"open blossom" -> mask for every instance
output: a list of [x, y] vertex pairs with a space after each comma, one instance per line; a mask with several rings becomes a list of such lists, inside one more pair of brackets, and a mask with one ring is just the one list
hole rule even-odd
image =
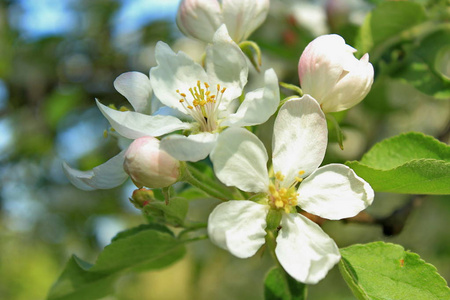
[[[225, 127], [250, 126], [265, 122], [276, 110], [280, 101], [279, 94], [278, 80], [274, 71], [270, 69], [265, 72], [265, 86], [245, 94], [245, 98], [236, 111], [236, 99], [240, 97], [247, 82], [248, 68], [245, 56], [237, 45], [229, 36], [224, 24], [215, 33], [213, 44], [207, 47], [205, 62], [206, 70], [182, 52], [174, 53], [166, 43], [159, 42], [156, 47], [156, 58], [158, 65], [150, 70], [150, 81], [157, 98], [168, 107], [178, 112], [179, 119], [173, 116], [152, 116], [130, 111], [118, 111], [98, 103], [100, 110], [109, 121], [112, 127], [121, 135], [130, 139], [135, 139], [142, 136], [160, 136], [178, 130], [183, 129], [187, 135], [171, 134], [161, 140], [161, 147], [176, 159], [184, 161], [196, 161], [206, 158], [214, 147], [217, 137]], [[140, 83], [130, 81], [128, 86], [130, 90], [137, 88]]]
[[369, 56], [367, 53], [359, 60], [355, 58], [353, 54], [357, 50], [346, 44], [344, 39], [340, 36], [335, 34], [321, 36], [312, 41], [305, 49], [300, 58], [298, 68], [301, 87], [304, 93], [310, 95], [319, 102], [324, 112], [335, 112], [345, 110], [352, 107], [360, 102], [369, 92], [373, 82], [374, 72], [373, 66], [369, 62]]
[[[120, 137], [119, 144], [123, 148], [128, 148], [129, 139], [134, 139], [147, 136], [151, 134], [163, 134], [175, 130], [189, 128], [176, 118], [172, 116], [156, 115], [152, 116], [147, 114], [155, 110], [152, 106], [153, 102], [151, 100], [153, 93], [149, 77], [139, 72], [128, 72], [118, 76], [114, 82], [114, 86], [118, 92], [122, 94], [130, 103], [134, 110], [126, 112], [120, 115], [125, 119], [136, 116], [135, 122], [143, 122], [142, 116], [146, 116], [143, 123], [148, 126], [141, 126], [137, 132], [134, 128], [128, 128], [128, 131], [123, 136], [127, 138]], [[115, 156], [106, 162], [88, 171], [82, 171], [72, 168], [64, 162], [63, 166], [64, 172], [71, 183], [80, 189], [84, 190], [109, 189], [120, 185], [128, 178], [128, 174], [124, 171], [124, 164], [126, 149]], [[161, 128], [158, 126], [163, 122], [168, 120], [172, 121], [173, 126]], [[117, 111], [111, 108], [106, 108], [112, 111]], [[97, 104], [101, 105], [98, 101]]]
[[208, 43], [212, 41], [214, 34], [221, 24], [225, 24], [232, 39], [237, 43], [243, 41], [265, 21], [269, 10], [269, 0], [181, 0], [177, 15], [177, 24], [179, 28], [185, 35]]
[[218, 205], [210, 215], [208, 223], [208, 232], [212, 242], [240, 258], [251, 257], [265, 242], [268, 213], [275, 213], [281, 216], [275, 251], [278, 260], [288, 274], [298, 281], [308, 284], [314, 284], [321, 280], [340, 259], [339, 249], [332, 239], [315, 223], [297, 212], [296, 207], [315, 215], [328, 219], [339, 219], [352, 217], [372, 203], [375, 194], [369, 184], [359, 177], [347, 166], [340, 164], [332, 164], [319, 167], [324, 157], [327, 144], [327, 129], [325, 117], [318, 103], [308, 95], [286, 102], [280, 110], [274, 125], [272, 164], [273, 170], [267, 171], [267, 153], [261, 141], [253, 134], [242, 128], [232, 128], [225, 130], [219, 138], [218, 143], [211, 156], [216, 176], [227, 185], [236, 187], [247, 192], [262, 193], [263, 197], [256, 202], [248, 200], [232, 200]]

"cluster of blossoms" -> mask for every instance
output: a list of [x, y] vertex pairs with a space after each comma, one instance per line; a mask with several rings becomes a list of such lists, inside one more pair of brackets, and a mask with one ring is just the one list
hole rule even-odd
[[[157, 66], [151, 68], [149, 76], [138, 72], [130, 72], [120, 75], [114, 82], [115, 89], [128, 99], [134, 111], [119, 111], [97, 102], [99, 109], [122, 139], [129, 141], [123, 151], [105, 163], [89, 171], [79, 171], [64, 164], [65, 173], [74, 185], [85, 190], [112, 188], [121, 184], [130, 176], [136, 187], [163, 188], [182, 180], [187, 162], [195, 162], [210, 157], [216, 177], [227, 186], [234, 187], [251, 195], [249, 199], [224, 201], [213, 210], [208, 219], [208, 234], [213, 243], [240, 258], [253, 256], [264, 243], [272, 238], [276, 257], [287, 273], [298, 281], [314, 285], [341, 259], [337, 245], [318, 225], [301, 213], [306, 212], [327, 219], [336, 220], [354, 216], [372, 203], [374, 195], [371, 186], [344, 164], [321, 165], [327, 148], [328, 134], [325, 113], [345, 110], [357, 104], [366, 96], [373, 82], [373, 69], [366, 54], [359, 60], [354, 57], [354, 50], [338, 35], [319, 36], [307, 46], [300, 58], [298, 69], [303, 96], [291, 98], [281, 105], [278, 79], [273, 69], [266, 70], [260, 88], [244, 93], [249, 71], [247, 58], [239, 46], [266, 18], [270, 0], [182, 0], [177, 17], [177, 23], [182, 32], [189, 36], [208, 42], [204, 65], [198, 64], [182, 52], [174, 53], [166, 43], [158, 42], [155, 52]], [[270, 165], [266, 149], [258, 137], [246, 128], [266, 122], [275, 112]], [[154, 112], [151, 107], [152, 101], [159, 101], [164, 106]]]

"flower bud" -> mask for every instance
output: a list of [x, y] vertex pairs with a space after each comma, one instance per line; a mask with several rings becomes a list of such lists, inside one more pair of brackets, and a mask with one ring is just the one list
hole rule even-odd
[[217, 0], [182, 0], [178, 9], [176, 21], [181, 32], [187, 36], [207, 42], [212, 41], [215, 32], [223, 22], [221, 8]]
[[145, 188], [141, 188], [133, 191], [132, 196], [129, 200], [134, 204], [136, 208], [140, 209], [146, 206], [151, 202], [155, 201], [154, 193], [153, 190]]
[[353, 54], [357, 50], [346, 44], [344, 39], [338, 35], [332, 34], [320, 36], [308, 44], [301, 56], [298, 67], [300, 82], [303, 92], [310, 95], [319, 102], [324, 112], [335, 112], [345, 110], [359, 103], [368, 93], [373, 82], [374, 71], [372, 66], [369, 62], [369, 56], [367, 53], [359, 60], [355, 58]]
[[247, 39], [249, 35], [259, 27], [266, 19], [269, 9], [270, 0], [222, 0], [220, 4], [218, 0], [182, 0], [179, 7], [177, 15], [177, 24], [180, 30], [187, 36], [207, 42], [212, 42], [215, 31], [219, 28], [221, 24], [225, 24], [232, 39], [237, 43]]
[[145, 187], [154, 188], [159, 188], [166, 187], [176, 182], [180, 174], [180, 162], [164, 151], [160, 149], [160, 141], [154, 137], [146, 136], [137, 139], [133, 141], [125, 153], [124, 165], [123, 166], [125, 171], [131, 178], [134, 184], [139, 188]]

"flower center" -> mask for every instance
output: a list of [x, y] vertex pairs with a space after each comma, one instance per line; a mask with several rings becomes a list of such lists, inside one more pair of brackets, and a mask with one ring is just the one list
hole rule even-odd
[[[285, 176], [280, 172], [276, 172], [274, 182], [269, 184], [269, 198], [268, 196], [269, 205], [274, 209], [283, 209], [287, 213], [289, 213], [293, 207], [297, 206], [297, 198], [299, 194], [297, 192], [296, 184], [302, 181], [303, 179], [299, 177], [296, 177], [294, 183], [287, 187], [281, 187], [280, 184], [284, 179]], [[299, 171], [299, 175], [304, 174], [304, 171]]]
[[212, 132], [216, 130], [218, 126], [218, 108], [226, 90], [226, 87], [222, 87], [217, 83], [215, 95], [211, 92], [209, 84], [204, 81], [203, 86], [200, 81], [197, 81], [197, 85], [193, 87], [189, 88], [190, 97], [176, 89], [176, 92], [182, 97], [179, 101], [187, 111], [199, 125], [202, 132]]

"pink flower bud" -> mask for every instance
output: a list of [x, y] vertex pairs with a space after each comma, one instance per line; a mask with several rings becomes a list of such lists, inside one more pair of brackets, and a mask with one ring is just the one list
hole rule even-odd
[[142, 188], [144, 186], [150, 188], [159, 188], [166, 187], [177, 182], [180, 172], [180, 162], [164, 151], [160, 149], [160, 141], [153, 137], [148, 136], [136, 139], [129, 147], [125, 153], [124, 165], [123, 166], [125, 171], [131, 178], [134, 183], [138, 188]]
[[335, 112], [345, 110], [359, 103], [369, 92], [373, 81], [374, 71], [373, 67], [369, 62], [369, 56], [367, 53], [359, 60], [355, 58], [353, 54], [357, 50], [346, 44], [344, 39], [338, 35], [332, 34], [321, 36], [312, 41], [305, 49], [300, 58], [298, 69], [301, 87], [304, 93], [310, 95], [320, 103], [324, 112]]
[[216, 30], [223, 24], [225, 24], [229, 33], [231, 38], [237, 43], [247, 39], [251, 33], [257, 29], [265, 20], [268, 15], [270, 0], [223, 0], [220, 2], [217, 0], [182, 0], [179, 7], [177, 15], [177, 24], [179, 28], [185, 35], [207, 42], [212, 42], [213, 36]]

